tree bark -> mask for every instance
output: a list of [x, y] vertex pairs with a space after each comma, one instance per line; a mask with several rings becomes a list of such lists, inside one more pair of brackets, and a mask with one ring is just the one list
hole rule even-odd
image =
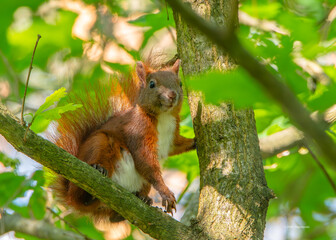
[[[245, 110], [236, 110], [232, 104], [223, 104], [219, 106], [205, 105], [200, 94], [192, 92], [188, 97], [197, 141], [198, 153], [200, 164], [200, 195], [198, 211], [196, 222], [199, 228], [212, 239], [263, 239], [268, 201], [273, 195], [267, 185], [263, 170], [262, 158], [260, 152], [253, 111], [249, 109]], [[179, 56], [182, 60], [183, 73], [188, 76], [212, 69], [227, 71], [235, 67], [235, 63], [225, 52], [214, 45], [202, 34], [195, 28], [184, 22], [179, 14], [174, 11], [177, 33], [177, 46]], [[234, 29], [238, 27], [238, 4], [237, 0], [205, 1], [190, 1], [186, 1], [191, 5], [192, 9], [202, 17], [228, 29]]]

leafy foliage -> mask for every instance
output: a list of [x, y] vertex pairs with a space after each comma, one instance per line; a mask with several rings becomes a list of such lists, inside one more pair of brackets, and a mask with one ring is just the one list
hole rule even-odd
[[69, 111], [73, 111], [81, 107], [83, 105], [70, 103], [64, 106], [59, 106], [52, 109], [47, 109], [50, 108], [50, 107], [61, 99], [65, 97], [67, 93], [65, 88], [60, 88], [62, 89], [57, 90], [52, 94], [48, 97], [46, 99], [45, 103], [43, 103], [35, 113], [35, 114], [30, 113], [31, 118], [30, 125], [31, 123], [31, 128], [35, 133], [39, 133], [45, 131], [51, 121], [56, 120], [61, 118], [61, 114], [62, 114]]
[[[234, 102], [237, 107], [247, 107], [253, 105], [253, 103], [270, 101], [269, 100], [263, 91], [257, 86], [253, 83], [253, 79], [246, 73], [240, 68], [226, 73], [216, 72], [211, 72], [204, 74], [198, 75], [190, 79], [190, 87], [195, 90], [199, 90], [204, 93], [206, 102], [217, 104], [221, 102], [228, 101]], [[208, 84], [204, 84], [204, 80], [205, 78]], [[217, 91], [217, 89], [221, 89], [221, 91]], [[247, 99], [246, 96], [250, 96]]]

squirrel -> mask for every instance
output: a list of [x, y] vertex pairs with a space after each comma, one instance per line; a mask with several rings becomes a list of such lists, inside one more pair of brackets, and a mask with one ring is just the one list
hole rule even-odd
[[[179, 59], [171, 66], [157, 69], [140, 61], [136, 63], [136, 69], [127, 80], [127, 84], [122, 87], [119, 80], [112, 88], [102, 88], [92, 96], [87, 92], [85, 97], [76, 97], [68, 101], [77, 100], [83, 104], [83, 109], [63, 114], [61, 119], [57, 121], [58, 136], [54, 141], [57, 145], [93, 167], [97, 170], [134, 194], [150, 206], [152, 202], [148, 195], [152, 185], [162, 198], [162, 204], [168, 213], [173, 214], [173, 208], [176, 212], [176, 200], [174, 195], [163, 181], [159, 160], [178, 154], [195, 149], [196, 145], [195, 140], [183, 137], [179, 132], [180, 119], [179, 114], [182, 106], [183, 96], [182, 84], [179, 75], [180, 60]], [[112, 222], [119, 222], [125, 220], [121, 215], [106, 206], [102, 202], [62, 176], [58, 176], [54, 186], [57, 195], [61, 201], [78, 212], [92, 217], [96, 220], [106, 219]]]

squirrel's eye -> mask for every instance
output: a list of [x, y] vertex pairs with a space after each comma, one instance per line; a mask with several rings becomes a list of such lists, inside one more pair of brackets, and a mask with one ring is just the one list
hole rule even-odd
[[155, 82], [154, 81], [150, 81], [149, 83], [149, 87], [152, 88], [156, 87], [155, 86]]
[[182, 87], [182, 81], [180, 81], [180, 87]]

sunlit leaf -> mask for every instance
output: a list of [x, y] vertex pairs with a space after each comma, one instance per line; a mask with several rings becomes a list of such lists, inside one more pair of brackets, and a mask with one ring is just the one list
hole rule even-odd
[[0, 174], [0, 206], [2, 206], [5, 204], [9, 204], [11, 199], [12, 200], [13, 200], [19, 195], [20, 191], [18, 192], [20, 185], [21, 187], [24, 181], [25, 181], [25, 177], [21, 176], [18, 176], [11, 172], [5, 172]]
[[134, 20], [128, 22], [137, 26], [146, 27], [144, 34], [144, 40], [142, 44], [142, 48], [143, 47], [147, 44], [149, 39], [154, 35], [154, 33], [163, 28], [170, 27], [174, 27], [175, 25], [174, 21], [173, 20], [173, 14], [171, 8], [167, 9], [169, 10], [163, 9], [157, 13], [152, 13], [146, 14]]
[[239, 68], [239, 69], [225, 73], [217, 72], [210, 72], [193, 77], [188, 81], [190, 87], [195, 90], [199, 90], [203, 92], [205, 97], [206, 102], [217, 104], [226, 101], [230, 101], [234, 102], [235, 106], [240, 107], [244, 107], [251, 106], [258, 102], [264, 102], [269, 101], [265, 94], [261, 89], [255, 82], [246, 72]]
[[19, 166], [20, 162], [18, 159], [14, 159], [9, 157], [3, 153], [0, 152], [0, 162], [6, 167], [10, 167], [14, 169], [14, 170]]
[[30, 198], [28, 207], [31, 209], [36, 219], [43, 219], [44, 216], [46, 212], [46, 192], [40, 187], [36, 187], [31, 197]]
[[40, 113], [44, 111], [57, 102], [62, 98], [66, 96], [66, 89], [64, 88], [60, 88], [62, 89], [57, 90], [52, 94], [48, 97], [46, 99], [44, 104], [42, 104], [36, 112], [35, 115], [39, 115]]
[[47, 98], [44, 104], [42, 104], [38, 110], [36, 112], [33, 118], [33, 121], [31, 126], [31, 130], [32, 130], [36, 133], [38, 133], [44, 131], [52, 120], [56, 120], [61, 118], [61, 114], [62, 114], [69, 111], [73, 111], [81, 107], [83, 105], [70, 103], [66, 105], [53, 108], [54, 109], [47, 109], [50, 107], [60, 100], [61, 99], [67, 95], [66, 90], [65, 88], [61, 88], [48, 97]]
[[241, 9], [250, 15], [259, 18], [264, 19], [264, 18], [268, 19], [273, 18], [280, 12], [282, 7], [280, 3], [278, 2], [270, 2], [268, 1], [263, 4], [261, 3], [257, 4], [259, 5], [254, 5], [242, 4], [242, 5]]
[[308, 106], [313, 110], [318, 110], [321, 112], [325, 111], [328, 108], [335, 104], [336, 104], [336, 84], [334, 84], [330, 86], [321, 86], [318, 88], [316, 93], [314, 97], [313, 95], [311, 99], [308, 103]]
[[199, 177], [199, 166], [198, 159], [197, 155], [195, 151], [190, 151], [192, 152], [189, 152], [171, 157], [168, 158], [164, 163], [164, 167], [166, 168], [173, 169], [177, 169], [187, 174], [187, 178], [188, 182], [192, 182], [198, 175]]

